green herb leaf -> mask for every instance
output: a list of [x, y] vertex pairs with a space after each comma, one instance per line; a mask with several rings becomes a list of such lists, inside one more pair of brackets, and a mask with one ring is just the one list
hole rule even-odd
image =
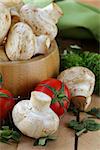
[[87, 131], [95, 131], [100, 130], [100, 124], [96, 122], [94, 121], [96, 120], [87, 119], [85, 120], [80, 121], [82, 122], [77, 122], [76, 120], [72, 120], [68, 123], [68, 127], [74, 129], [76, 131], [76, 135], [79, 136], [83, 133]]
[[56, 140], [56, 137], [54, 136], [45, 136], [47, 137], [42, 137], [38, 139], [35, 140], [34, 145], [35, 146], [45, 146], [48, 140]]
[[95, 122], [95, 120], [87, 119], [88, 120], [83, 120], [82, 122], [88, 131], [93, 131], [100, 130], [100, 124]]
[[45, 146], [45, 145], [47, 141], [47, 137], [42, 137], [40, 138], [35, 140], [34, 145], [35, 146]]
[[89, 111], [85, 113], [87, 113], [91, 115], [93, 115], [97, 117], [99, 120], [100, 118], [100, 108], [94, 108], [96, 107], [93, 108]]
[[17, 131], [13, 131], [12, 135], [12, 139], [17, 142], [19, 142], [19, 141], [21, 137], [21, 133], [20, 135]]
[[12, 128], [11, 131], [8, 126], [3, 126], [1, 131], [0, 129], [0, 141], [3, 142], [8, 143], [10, 139], [11, 140], [14, 140], [14, 142], [19, 142], [19, 140], [21, 136], [21, 134], [19, 134], [16, 130], [15, 132]]
[[0, 138], [0, 142], [2, 142], [8, 144], [8, 140], [10, 139]]
[[85, 128], [84, 124], [80, 123], [82, 122], [77, 122], [76, 120], [72, 120], [68, 123], [68, 127], [74, 129], [76, 131], [80, 131], [84, 129]]
[[8, 129], [9, 130], [5, 129], [7, 130], [2, 130], [1, 137], [3, 137], [9, 139], [9, 138], [11, 135], [13, 131]]
[[84, 128], [83, 129], [77, 132], [76, 133], [76, 134], [78, 137], [85, 132], [87, 132], [87, 130], [88, 129]]
[[45, 136], [44, 138], [40, 138], [38, 144], [38, 145], [43, 146], [46, 144], [47, 140], [47, 138]]

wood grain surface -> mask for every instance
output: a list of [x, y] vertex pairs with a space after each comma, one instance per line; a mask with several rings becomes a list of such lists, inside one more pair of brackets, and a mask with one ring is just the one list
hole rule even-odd
[[57, 45], [55, 41], [53, 41], [49, 50], [49, 52], [48, 54], [35, 57], [27, 61], [14, 61], [4, 62], [0, 62], [0, 73], [2, 74], [4, 81], [3, 87], [6, 89], [7, 89], [13, 93], [15, 97], [16, 96], [19, 96], [17, 95], [24, 96], [28, 96], [29, 93], [37, 83], [45, 79], [49, 79], [48, 78], [57, 76], [59, 72], [59, 53]]
[[[74, 117], [73, 114], [69, 113], [67, 113], [61, 118], [60, 123], [60, 125], [58, 130], [56, 134], [55, 135], [57, 136], [57, 140], [53, 141], [49, 141], [45, 147], [37, 146], [36, 147], [34, 146], [33, 145], [34, 140], [25, 136], [22, 137], [20, 142], [17, 146], [17, 144], [13, 144], [9, 145], [8, 144], [0, 143], [0, 150], [74, 150], [74, 134], [73, 130], [69, 129], [66, 125], [70, 120], [75, 119], [75, 115]], [[95, 131], [97, 132], [89, 132], [80, 136], [79, 140], [78, 149], [79, 150], [100, 150], [100, 131]], [[100, 97], [93, 95], [92, 98], [92, 102], [89, 108], [90, 110], [93, 107], [100, 107]], [[81, 113], [81, 120], [84, 116], [83, 113]], [[96, 119], [96, 121], [100, 122], [100, 120]]]

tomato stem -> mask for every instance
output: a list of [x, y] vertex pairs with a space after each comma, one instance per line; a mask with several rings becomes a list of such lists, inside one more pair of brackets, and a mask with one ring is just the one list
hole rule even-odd
[[11, 97], [4, 93], [0, 92], [0, 97], [11, 98]]
[[54, 93], [54, 97], [51, 102], [51, 104], [58, 102], [59, 102], [61, 106], [64, 106], [63, 101], [64, 100], [66, 100], [69, 104], [69, 99], [68, 98], [64, 93], [64, 83], [62, 83], [62, 86], [60, 90], [58, 91], [56, 91], [56, 89], [46, 84], [40, 84], [40, 86], [44, 86], [50, 90]]
[[0, 75], [0, 89], [2, 87], [3, 79], [1, 72]]

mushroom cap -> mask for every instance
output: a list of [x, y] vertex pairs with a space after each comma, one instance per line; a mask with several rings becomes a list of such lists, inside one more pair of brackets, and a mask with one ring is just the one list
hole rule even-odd
[[[51, 98], [47, 95], [41, 92], [33, 91], [31, 94], [31, 99], [29, 100], [23, 100], [19, 102], [15, 105], [13, 109], [12, 114], [13, 121], [15, 125], [23, 134], [28, 136], [31, 137], [37, 138], [47, 136], [52, 134], [58, 129], [59, 123], [59, 119], [57, 115], [53, 112], [49, 106], [50, 104]], [[44, 107], [44, 109], [39, 109], [40, 107]]]
[[71, 67], [71, 68], [64, 70], [58, 77], [58, 79], [65, 83], [69, 88], [71, 92], [71, 95], [74, 96], [84, 96], [86, 97], [91, 96], [91, 95], [93, 92], [95, 81], [95, 76], [92, 71], [91, 72], [88, 68], [82, 67]]
[[57, 28], [55, 24], [46, 11], [41, 10], [43, 9], [37, 8], [33, 8], [35, 7], [28, 5], [30, 4], [27, 4], [23, 6], [22, 7], [20, 11], [21, 20], [24, 22], [25, 22], [30, 25], [32, 29], [34, 34], [38, 36], [42, 34], [47, 35], [48, 35], [51, 40], [52, 40], [56, 37], [57, 33]]
[[6, 45], [6, 51], [7, 55], [10, 60], [26, 60], [30, 59], [33, 55], [35, 50], [35, 36], [32, 31], [31, 27], [26, 24], [26, 23], [19, 22], [17, 23], [13, 26], [12, 27], [8, 35], [8, 37]]
[[9, 9], [4, 5], [5, 4], [0, 3], [0, 45], [7, 34], [9, 29], [11, 25], [11, 17]]

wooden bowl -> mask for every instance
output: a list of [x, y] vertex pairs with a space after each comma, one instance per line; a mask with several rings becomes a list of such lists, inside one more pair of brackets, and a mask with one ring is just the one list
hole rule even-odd
[[51, 77], [55, 77], [58, 75], [59, 71], [59, 53], [57, 45], [55, 41], [53, 41], [50, 48], [49, 53], [45, 55], [37, 56], [27, 61], [16, 61], [10, 62], [12, 61], [6, 62], [0, 62], [0, 73], [2, 74], [4, 82], [2, 87], [7, 89], [14, 94], [15, 97], [20, 96], [28, 96], [32, 90], [33, 90], [35, 85], [39, 82], [43, 80]]

